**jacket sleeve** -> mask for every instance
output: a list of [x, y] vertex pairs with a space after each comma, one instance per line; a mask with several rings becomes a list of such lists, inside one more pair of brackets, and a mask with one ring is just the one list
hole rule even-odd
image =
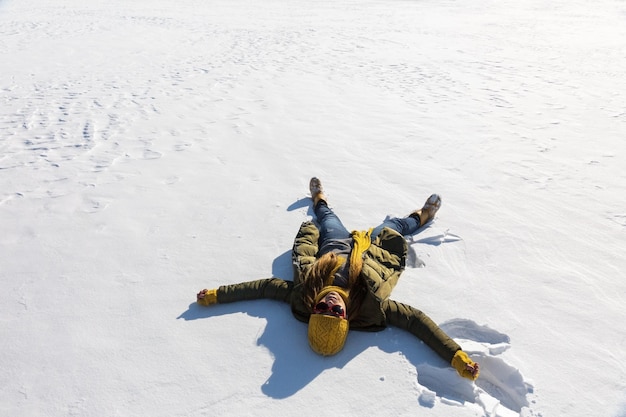
[[229, 285], [220, 286], [217, 291], [217, 303], [229, 303], [239, 301], [259, 299], [272, 299], [290, 303], [293, 286], [293, 282], [284, 280], [277, 278], [269, 278]]
[[451, 363], [454, 354], [462, 348], [438, 326], [433, 320], [420, 310], [405, 304], [390, 299], [383, 301], [383, 307], [385, 311], [387, 323], [408, 331], [420, 339], [448, 363]]
[[294, 268], [294, 281], [297, 285], [301, 280], [302, 273], [311, 265], [315, 262], [318, 249], [319, 230], [312, 221], [308, 221], [302, 223], [295, 238], [292, 253], [292, 261]]

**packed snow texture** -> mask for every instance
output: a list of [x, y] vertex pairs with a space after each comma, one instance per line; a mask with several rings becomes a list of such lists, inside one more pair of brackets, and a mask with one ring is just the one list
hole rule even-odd
[[[0, 335], [0, 414], [4, 416], [344, 416], [626, 416], [626, 279], [626, 3], [618, 0], [576, 1], [251, 0], [0, 0]], [[408, 267], [391, 297], [425, 311], [483, 367], [476, 384], [464, 379], [416, 338], [394, 327], [378, 333], [351, 332], [344, 351], [330, 358], [318, 357], [307, 347], [306, 326], [293, 318], [288, 305], [265, 300], [201, 308], [194, 303], [197, 290], [266, 277], [292, 278], [290, 251], [299, 224], [313, 217], [307, 187], [310, 176], [321, 177], [331, 205], [350, 230], [377, 225], [387, 216], [403, 216], [418, 208], [433, 191], [443, 195], [443, 205], [435, 221], [409, 239]]]

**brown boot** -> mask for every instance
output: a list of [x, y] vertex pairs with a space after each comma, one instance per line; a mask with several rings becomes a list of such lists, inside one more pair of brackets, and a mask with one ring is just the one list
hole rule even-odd
[[311, 196], [315, 207], [320, 200], [326, 201], [326, 197], [324, 193], [323, 187], [320, 180], [316, 177], [312, 177], [310, 181], [309, 187]]
[[441, 206], [441, 197], [437, 194], [432, 194], [426, 201], [422, 208], [410, 214], [409, 216], [417, 218], [422, 226], [434, 219], [437, 212]]

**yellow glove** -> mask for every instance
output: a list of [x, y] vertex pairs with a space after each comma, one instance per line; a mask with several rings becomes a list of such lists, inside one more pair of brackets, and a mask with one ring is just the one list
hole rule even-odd
[[207, 306], [218, 303], [217, 296], [217, 290], [215, 289], [207, 290], [209, 289], [204, 289], [197, 294], [197, 303], [204, 306]]
[[455, 353], [455, 354], [450, 364], [456, 369], [460, 376], [467, 378], [473, 381], [477, 379], [479, 375], [479, 364], [471, 360], [467, 354], [464, 351], [460, 350]]

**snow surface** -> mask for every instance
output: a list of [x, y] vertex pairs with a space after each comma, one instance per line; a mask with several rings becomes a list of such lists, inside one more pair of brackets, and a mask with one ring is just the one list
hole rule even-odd
[[[437, 0], [89, 0], [0, 0], [0, 416], [437, 416], [626, 416], [626, 257], [626, 2], [619, 0]], [[437, 220], [410, 240], [411, 260], [392, 297], [424, 310], [483, 365], [476, 385], [462, 379], [417, 339], [393, 327], [379, 333], [351, 333], [345, 349], [333, 358], [320, 358], [307, 348], [306, 326], [293, 318], [287, 305], [265, 300], [204, 308], [194, 305], [197, 290], [269, 276], [291, 279], [290, 250], [298, 226], [312, 215], [307, 189], [310, 176], [322, 178], [331, 204], [351, 230], [376, 225], [388, 215], [404, 215], [420, 206], [432, 191], [444, 196]]]

